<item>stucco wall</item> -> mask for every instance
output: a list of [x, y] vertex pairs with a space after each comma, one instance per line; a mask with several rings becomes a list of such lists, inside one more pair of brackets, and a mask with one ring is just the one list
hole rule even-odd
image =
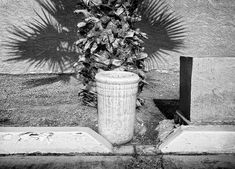
[[[176, 13], [177, 15], [182, 16], [183, 23], [187, 30], [185, 42], [185, 47], [180, 50], [180, 53], [170, 52], [166, 56], [168, 63], [160, 64], [159, 69], [162, 70], [177, 71], [179, 68], [179, 56], [183, 55], [200, 57], [209, 56], [214, 56], [218, 57], [225, 56], [235, 56], [235, 0], [167, 0], [169, 4]], [[35, 69], [34, 66], [29, 67], [29, 63], [23, 62], [3, 62], [10, 57], [6, 54], [10, 53], [2, 44], [11, 36], [8, 31], [13, 25], [22, 26], [27, 22], [32, 21], [33, 18], [37, 18], [34, 10], [42, 14], [40, 5], [34, 0], [1, 0], [0, 3], [0, 73], [34, 73], [51, 72], [47, 66]], [[154, 46], [156, 44], [152, 43], [150, 45]]]
[[206, 56], [235, 56], [235, 2], [234, 0], [173, 0], [169, 0], [176, 12], [184, 18], [188, 31], [188, 36], [185, 41], [186, 49], [184, 50], [184, 54], [189, 55], [201, 57]]
[[9, 58], [8, 54], [10, 50], [7, 49], [4, 45], [6, 41], [8, 41], [9, 37], [16, 37], [9, 33], [9, 31], [14, 27], [12, 26], [21, 27], [25, 27], [26, 24], [32, 20], [32, 19], [37, 17], [34, 11], [39, 11], [40, 13], [40, 7], [36, 1], [32, 0], [1, 0], [0, 3], [0, 57], [0, 72], [3, 73], [12, 73], [16, 74], [27, 73], [33, 73], [46, 72], [49, 70], [45, 68], [37, 69], [33, 67], [35, 66], [29, 67], [29, 63], [25, 62], [5, 62], [5, 60]]

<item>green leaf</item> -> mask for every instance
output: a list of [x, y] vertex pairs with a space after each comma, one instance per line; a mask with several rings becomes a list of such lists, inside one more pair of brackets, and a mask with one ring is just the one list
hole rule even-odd
[[122, 61], [118, 59], [112, 59], [112, 65], [113, 65], [118, 67], [122, 65], [123, 61]]
[[131, 30], [127, 32], [125, 36], [125, 38], [127, 38], [132, 37], [130, 38], [134, 37], [135, 32], [132, 30]]
[[92, 41], [87, 41], [85, 45], [84, 50], [85, 51], [89, 48], [90, 48]]
[[93, 43], [91, 50], [91, 54], [92, 53], [96, 50], [98, 46], [97, 43]]
[[102, 64], [109, 65], [110, 63], [110, 59], [107, 58], [109, 58], [109, 54], [108, 56], [107, 52], [103, 52], [102, 54], [94, 54], [94, 60], [97, 62], [104, 63]]
[[119, 42], [120, 44], [121, 39], [118, 38], [116, 39], [115, 40], [112, 44], [113, 48], [118, 48], [119, 46]]
[[78, 29], [79, 28], [86, 26], [86, 22], [79, 22], [77, 25]]
[[103, 16], [100, 20], [102, 24], [107, 24], [111, 19], [111, 18], [107, 16]]
[[84, 20], [87, 22], [92, 22], [90, 21], [95, 22], [99, 22], [101, 20], [97, 18], [92, 16], [93, 17], [89, 17]]
[[78, 40], [74, 43], [77, 45], [81, 44], [81, 43], [85, 44], [87, 40], [87, 38], [83, 38]]
[[111, 34], [108, 35], [109, 41], [111, 43], [113, 43], [115, 40], [114, 36], [111, 31]]
[[132, 44], [136, 46], [140, 46], [140, 43], [136, 41], [133, 41]]
[[87, 9], [83, 9], [81, 10], [75, 10], [74, 13], [80, 14], [81, 13], [86, 17], [92, 16], [91, 15], [90, 11], [89, 13]]
[[79, 58], [78, 62], [85, 62], [86, 60], [85, 55], [81, 55]]
[[132, 56], [127, 58], [127, 62], [129, 63], [133, 63], [134, 61], [135, 59], [136, 61], [136, 57], [137, 56], [133, 55]]
[[80, 63], [77, 63], [73, 65], [73, 67], [76, 72], [80, 72], [84, 67], [84, 65]]
[[[98, 6], [102, 4], [102, 0], [90, 0], [90, 1], [93, 5]], [[84, 0], [86, 1], [88, 0]], [[89, 3], [89, 2], [88, 1], [88, 3]]]
[[120, 66], [112, 70], [115, 71], [125, 71], [126, 69], [126, 67], [124, 66]]
[[96, 43], [99, 44], [100, 44], [102, 40], [99, 36], [99, 38], [96, 38]]
[[88, 7], [90, 0], [83, 0], [84, 4], [86, 4]]
[[109, 42], [107, 43], [106, 44], [106, 49], [111, 53], [113, 53], [113, 49]]
[[119, 16], [120, 15], [125, 11], [123, 7], [119, 7], [115, 13], [115, 14]]
[[148, 39], [148, 37], [146, 33], [142, 32], [140, 32], [140, 35], [146, 39]]
[[144, 41], [139, 38], [139, 37], [135, 35], [133, 38], [135, 40], [139, 42], [140, 43], [144, 43]]
[[148, 57], [148, 54], [143, 52], [142, 52], [138, 54], [137, 59], [138, 60], [144, 59]]
[[107, 32], [102, 32], [100, 36], [102, 37], [102, 41], [104, 44], [108, 43], [108, 37], [106, 33]]
[[130, 25], [129, 24], [124, 22], [123, 24], [122, 22], [122, 29], [125, 33], [126, 32], [130, 29]]
[[90, 31], [89, 32], [86, 36], [89, 38], [91, 38], [95, 36], [95, 32], [92, 30]]

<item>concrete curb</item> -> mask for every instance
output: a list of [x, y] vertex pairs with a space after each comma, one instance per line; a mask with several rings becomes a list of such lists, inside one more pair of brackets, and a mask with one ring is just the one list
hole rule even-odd
[[183, 154], [187, 155], [194, 154], [235, 154], [235, 126], [211, 126], [181, 126], [174, 132], [168, 136], [164, 142], [159, 145], [123, 145], [118, 147], [114, 147], [105, 139], [90, 128], [82, 127], [0, 127], [0, 156], [11, 155], [51, 155], [88, 155], [92, 156], [97, 155], [101, 155], [116, 156], [121, 155], [128, 156], [151, 156], [171, 154], [177, 155], [178, 154]]
[[33, 153], [37, 152], [44, 153], [113, 153], [113, 146], [108, 141], [91, 129], [86, 127], [0, 127], [0, 154], [8, 154], [29, 153]]
[[[230, 151], [226, 154], [219, 151], [212, 155], [210, 151], [206, 154], [199, 151], [193, 153], [185, 151], [181, 151], [175, 152], [162, 149], [163, 144], [168, 145], [182, 136], [178, 133], [197, 132], [199, 128], [203, 131], [214, 130], [213, 126], [208, 127], [202, 126], [195, 128], [195, 126], [182, 126], [177, 132], [172, 134], [167, 138], [168, 140], [161, 145], [160, 148], [156, 145], [123, 145], [119, 147], [114, 147], [106, 140], [98, 134], [89, 128], [79, 127], [0, 127], [0, 169], [21, 168], [41, 168], [45, 169], [54, 168], [94, 168], [115, 169], [138, 168], [185, 168], [200, 168], [204, 169], [209, 168], [235, 168], [235, 152]], [[223, 132], [223, 126], [221, 129], [217, 128], [218, 132]], [[230, 127], [230, 131], [234, 132], [234, 126]], [[53, 136], [49, 134], [53, 132]], [[80, 136], [83, 135], [84, 139]]]
[[160, 151], [163, 153], [170, 153], [191, 154], [203, 154], [217, 153], [221, 154], [222, 153], [235, 153], [235, 126], [231, 125], [208, 125], [194, 126], [188, 125], [190, 126], [182, 126], [177, 129], [171, 134], [167, 137], [165, 141], [159, 146]]

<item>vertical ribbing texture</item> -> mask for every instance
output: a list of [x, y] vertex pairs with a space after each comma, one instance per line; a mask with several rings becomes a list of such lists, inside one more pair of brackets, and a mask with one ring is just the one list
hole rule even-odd
[[138, 83], [132, 84], [110, 84], [97, 82], [98, 102], [98, 112], [99, 116], [98, 121], [99, 125], [99, 133], [112, 143], [121, 144], [129, 141], [132, 139], [134, 132], [135, 115], [136, 105], [136, 95], [138, 87]]

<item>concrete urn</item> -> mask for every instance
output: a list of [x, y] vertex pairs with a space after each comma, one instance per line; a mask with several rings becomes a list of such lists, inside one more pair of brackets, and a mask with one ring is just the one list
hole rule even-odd
[[125, 143], [129, 141], [133, 138], [134, 132], [135, 121], [136, 107], [136, 100], [138, 88], [139, 76], [134, 73], [122, 71], [105, 71], [97, 73], [96, 78], [96, 89], [98, 97], [98, 129], [99, 133], [103, 136], [110, 142], [113, 144], [121, 144]]

